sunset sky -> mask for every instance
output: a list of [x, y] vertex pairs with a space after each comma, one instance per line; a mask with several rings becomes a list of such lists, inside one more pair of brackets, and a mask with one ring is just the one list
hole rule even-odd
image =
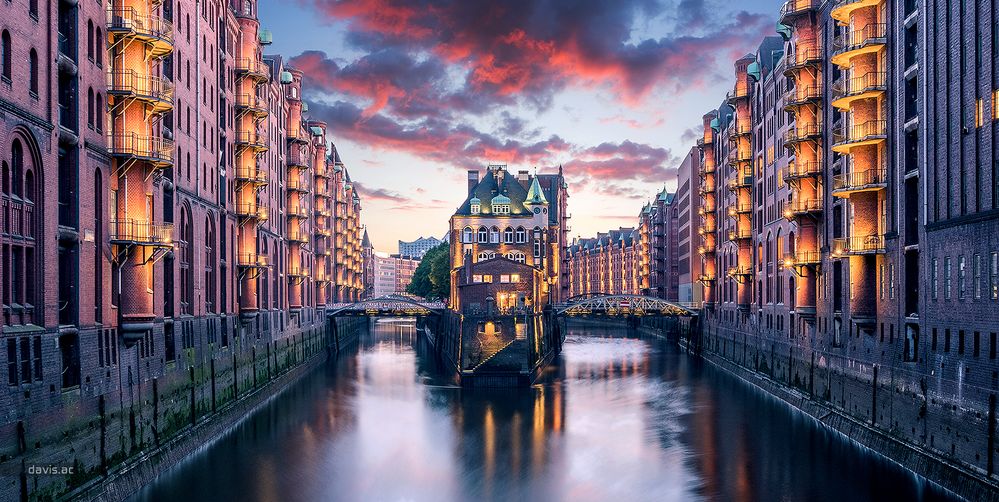
[[779, 5], [776, 1], [540, 0], [482, 1], [460, 0], [262, 0], [259, 16], [263, 27], [273, 30], [274, 43], [267, 52], [283, 55], [291, 65], [305, 71], [310, 117], [327, 121], [337, 147], [362, 195], [362, 217], [377, 250], [395, 252], [397, 239], [411, 240], [422, 235], [441, 236], [454, 209], [464, 200], [466, 170], [504, 162], [511, 170], [526, 169], [547, 172], [562, 163], [569, 182], [572, 236], [585, 236], [613, 227], [634, 225], [642, 203], [663, 186], [675, 187], [675, 168], [694, 142], [702, 114], [718, 105], [733, 81], [733, 60], [756, 48], [763, 36], [773, 34]]

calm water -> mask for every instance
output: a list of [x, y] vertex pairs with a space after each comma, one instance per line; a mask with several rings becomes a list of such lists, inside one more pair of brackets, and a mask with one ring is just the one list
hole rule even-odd
[[426, 501], [501, 500], [654, 501], [691, 500], [787, 501], [947, 500], [932, 486], [827, 432], [731, 377], [693, 361], [659, 339], [634, 336], [623, 329], [583, 327], [571, 329], [560, 360], [543, 385], [518, 391], [462, 392], [439, 369], [411, 324], [378, 323], [362, 338], [358, 349], [308, 376], [212, 446], [159, 478], [136, 498], [146, 500], [316, 501], [321, 500]]

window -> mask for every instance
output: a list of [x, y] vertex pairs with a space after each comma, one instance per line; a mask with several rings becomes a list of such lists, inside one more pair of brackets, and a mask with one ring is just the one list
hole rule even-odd
[[506, 215], [510, 213], [510, 204], [497, 204], [493, 206], [493, 212], [496, 214]]
[[29, 8], [29, 13], [36, 21], [38, 18], [38, 0], [29, 0], [28, 4]]
[[889, 288], [889, 299], [895, 299], [895, 271], [894, 264], [889, 264], [889, 276], [888, 280]]
[[505, 229], [504, 234], [504, 243], [505, 243], [509, 244], [514, 242], [514, 230], [509, 227]]
[[482, 261], [494, 258], [496, 253], [492, 252], [480, 252], [478, 255], [478, 260], [476, 261]]
[[498, 282], [502, 283], [507, 284], [511, 282], [511, 278], [509, 274], [501, 274], [500, 277], [500, 281]]
[[975, 299], [981, 299], [982, 290], [981, 285], [982, 280], [981, 271], [981, 258], [979, 254], [975, 254], [973, 261], [973, 293]]
[[493, 227], [490, 229], [489, 240], [490, 243], [496, 244], [500, 242], [500, 233], [498, 227]]
[[33, 47], [29, 53], [29, 91], [33, 96], [37, 97], [39, 88], [39, 77], [38, 56], [36, 51]]
[[960, 256], [958, 264], [958, 299], [965, 299], [966, 295], [966, 261], [964, 256]]
[[97, 92], [95, 100], [95, 124], [97, 132], [102, 132], [103, 128], [103, 122], [105, 119], [106, 114], [105, 113], [106, 109], [103, 96], [100, 92]]
[[[999, 89], [993, 90], [992, 99], [992, 116], [993, 120], [999, 120]], [[999, 51], [996, 51], [996, 54], [999, 55]]]
[[94, 112], [95, 108], [94, 93], [92, 88], [88, 88], [87, 95], [87, 124], [89, 128], [94, 129]]
[[527, 241], [527, 237], [526, 230], [522, 227], [518, 227], [516, 231], [516, 242], [519, 243], [526, 243]]
[[933, 300], [938, 300], [938, 288], [939, 284], [938, 279], [938, 259], [933, 257], [931, 265], [931, 296]]
[[479, 200], [474, 198], [470, 204], [470, 210], [472, 215], [480, 214], [481, 210], [481, 206]]
[[0, 36], [0, 57], [2, 60], [2, 72], [0, 76], [8, 82], [10, 82], [12, 78], [12, 47], [10, 34], [5, 29]]
[[519, 274], [511, 274], [510, 277], [510, 282], [513, 283], [518, 283], [520, 282], [520, 278]]
[[94, 61], [94, 28], [92, 20], [88, 20], [87, 27], [87, 56], [89, 60]]
[[481, 243], [486, 243], [488, 238], [488, 233], [486, 228], [481, 226], [478, 230], [478, 242]]
[[990, 281], [991, 299], [995, 300], [999, 298], [999, 252], [991, 252], [990, 277]]
[[99, 67], [103, 65], [103, 55], [105, 48], [105, 41], [103, 37], [103, 33], [100, 27], [95, 28], [95, 47], [96, 63]]
[[948, 300], [951, 299], [952, 274], [951, 273], [951, 257], [945, 257], [944, 262], [944, 299]]
[[976, 128], [982, 127], [984, 122], [984, 101], [981, 97], [976, 100], [975, 117], [975, 122]]

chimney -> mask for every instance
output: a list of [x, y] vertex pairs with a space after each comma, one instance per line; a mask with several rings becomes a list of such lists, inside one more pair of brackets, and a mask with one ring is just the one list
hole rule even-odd
[[517, 176], [518, 181], [526, 188], [529, 186], [529, 174], [527, 170], [519, 170]]
[[470, 195], [479, 181], [479, 172], [476, 170], [468, 170], [468, 189]]

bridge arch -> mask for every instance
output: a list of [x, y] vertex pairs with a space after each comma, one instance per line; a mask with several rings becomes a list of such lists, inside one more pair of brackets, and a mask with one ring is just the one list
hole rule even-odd
[[407, 295], [390, 294], [378, 297], [365, 299], [352, 303], [338, 305], [326, 312], [328, 316], [346, 315], [350, 314], [357, 315], [383, 315], [388, 316], [437, 315], [445, 306], [439, 302], [431, 302], [418, 297]]
[[696, 311], [684, 306], [658, 298], [640, 295], [628, 294], [614, 294], [590, 293], [571, 297], [563, 304], [556, 307], [556, 314], [567, 316], [595, 314], [639, 316], [653, 315], [658, 316], [692, 317], [697, 315]]

